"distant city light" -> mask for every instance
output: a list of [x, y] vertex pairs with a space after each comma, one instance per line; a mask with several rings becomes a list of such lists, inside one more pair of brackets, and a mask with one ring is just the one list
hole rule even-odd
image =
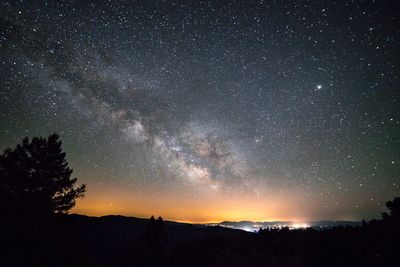
[[289, 228], [294, 229], [296, 229], [307, 228], [311, 226], [305, 223], [294, 223], [296, 224], [292, 224]]

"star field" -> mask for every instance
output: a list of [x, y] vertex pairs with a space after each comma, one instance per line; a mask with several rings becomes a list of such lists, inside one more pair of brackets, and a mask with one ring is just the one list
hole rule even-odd
[[400, 12], [386, 1], [124, 1], [70, 1], [44, 2], [5, 1], [1, 2], [0, 63], [1, 76], [0, 103], [0, 149], [13, 146], [26, 136], [45, 136], [57, 131], [61, 136], [68, 160], [78, 179], [88, 185], [87, 197], [78, 202], [75, 212], [98, 215], [111, 213], [144, 216], [156, 214], [175, 220], [203, 222], [225, 219], [240, 220], [275, 220], [357, 219], [378, 217], [386, 201], [400, 194], [400, 76]]

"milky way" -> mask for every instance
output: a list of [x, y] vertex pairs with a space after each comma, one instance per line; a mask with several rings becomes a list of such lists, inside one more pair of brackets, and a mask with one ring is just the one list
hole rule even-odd
[[400, 62], [400, 13], [387, 2], [375, 1], [253, 1], [181, 1], [87, 1], [22, 2], [1, 1], [1, 30], [0, 149], [13, 146], [26, 136], [45, 136], [55, 132], [60, 133], [71, 166], [79, 180], [88, 184], [87, 198], [78, 203], [75, 211], [95, 215], [113, 213], [146, 216], [156, 213], [175, 220], [208, 221], [223, 219], [356, 219], [378, 217], [386, 201], [400, 194], [400, 90], [399, 86]]

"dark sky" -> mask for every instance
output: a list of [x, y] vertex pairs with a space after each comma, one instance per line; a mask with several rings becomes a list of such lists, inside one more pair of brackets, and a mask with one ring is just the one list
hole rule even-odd
[[56, 131], [61, 135], [68, 160], [80, 182], [88, 183], [87, 197], [78, 203], [75, 212], [98, 215], [111, 213], [139, 216], [161, 215], [169, 219], [198, 222], [224, 220], [276, 220], [357, 219], [379, 217], [387, 201], [400, 194], [400, 10], [390, 1], [108, 1], [72, 1], [1, 1], [0, 149], [13, 146], [26, 136], [46, 136]]

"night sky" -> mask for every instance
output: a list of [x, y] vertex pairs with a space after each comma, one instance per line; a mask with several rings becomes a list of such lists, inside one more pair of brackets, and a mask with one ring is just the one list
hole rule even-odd
[[385, 207], [385, 202], [400, 195], [400, 12], [390, 1], [141, 1], [72, 1], [1, 1], [0, 64], [0, 150], [17, 145], [23, 137], [46, 136], [54, 132], [60, 133], [70, 166], [79, 182], [88, 184], [86, 198], [78, 202], [73, 212], [92, 215], [117, 214], [144, 217], [154, 215], [177, 221], [205, 222], [227, 220], [283, 220], [306, 221], [324, 219], [341, 219], [354, 220], [378, 218]]

